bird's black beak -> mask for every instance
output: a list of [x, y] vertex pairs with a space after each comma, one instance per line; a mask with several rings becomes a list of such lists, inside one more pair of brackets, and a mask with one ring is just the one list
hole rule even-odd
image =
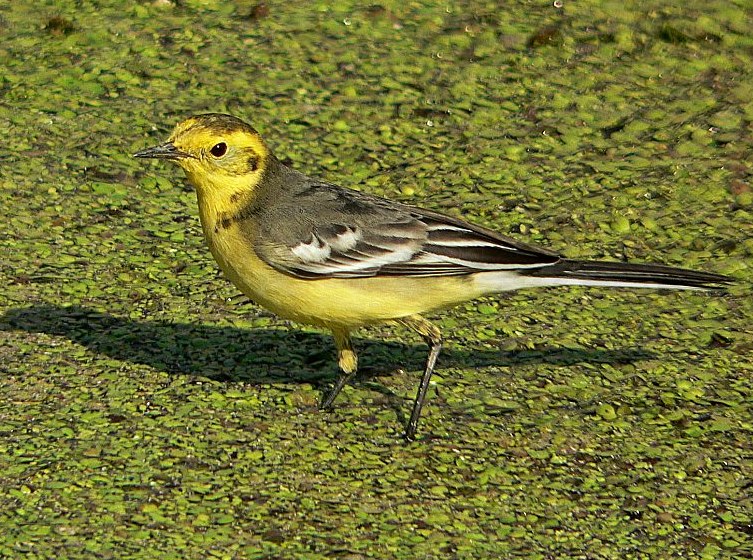
[[167, 142], [160, 145], [140, 151], [134, 154], [133, 157], [140, 158], [153, 158], [173, 160], [178, 160], [186, 158], [193, 157], [191, 154], [178, 150], [172, 142]]

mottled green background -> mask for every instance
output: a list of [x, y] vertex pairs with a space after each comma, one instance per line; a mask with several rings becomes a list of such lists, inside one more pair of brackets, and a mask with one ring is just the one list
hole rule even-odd
[[[0, 2], [0, 458], [0, 558], [224, 559], [259, 558], [750, 558], [753, 553], [753, 346], [750, 274], [753, 269], [753, 3], [740, 1], [636, 2], [563, 1], [477, 2], [290, 3], [199, 0], [122, 2]], [[175, 122], [196, 112], [226, 111], [253, 122], [281, 157], [295, 167], [329, 180], [456, 215], [576, 257], [659, 262], [734, 275], [742, 281], [728, 295], [585, 289], [529, 291], [467, 304], [436, 318], [448, 337], [416, 443], [404, 445], [400, 438], [426, 349], [402, 330], [374, 329], [362, 332], [364, 374], [327, 415], [315, 410], [322, 389], [335, 375], [334, 354], [327, 334], [281, 321], [246, 301], [221, 277], [201, 239], [193, 194], [178, 170], [132, 159], [129, 154], [164, 140]]]

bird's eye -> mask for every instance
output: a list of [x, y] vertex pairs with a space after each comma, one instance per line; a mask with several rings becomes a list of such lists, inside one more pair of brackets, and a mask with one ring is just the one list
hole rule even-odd
[[213, 156], [218, 158], [224, 156], [227, 151], [227, 146], [225, 142], [220, 142], [215, 145], [211, 148], [210, 152]]

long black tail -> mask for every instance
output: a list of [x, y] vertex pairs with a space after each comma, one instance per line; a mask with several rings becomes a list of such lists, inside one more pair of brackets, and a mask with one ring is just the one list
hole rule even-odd
[[552, 265], [519, 272], [527, 276], [556, 279], [562, 284], [583, 285], [663, 288], [719, 290], [732, 283], [733, 279], [722, 275], [695, 271], [663, 265], [594, 261], [584, 261], [564, 259]]

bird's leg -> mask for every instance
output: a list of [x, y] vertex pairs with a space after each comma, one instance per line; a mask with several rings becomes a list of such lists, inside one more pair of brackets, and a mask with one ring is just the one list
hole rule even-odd
[[358, 358], [353, 348], [348, 330], [333, 330], [333, 335], [338, 354], [338, 364], [341, 372], [333, 387], [323, 400], [319, 408], [322, 410], [330, 408], [333, 402], [349, 379], [356, 373]]
[[405, 317], [397, 320], [397, 322], [409, 328], [422, 336], [430, 348], [424, 372], [421, 379], [410, 418], [406, 426], [404, 437], [408, 440], [413, 440], [416, 432], [419, 419], [429, 385], [431, 376], [442, 346], [442, 338], [440, 330], [427, 320], [419, 315]]

